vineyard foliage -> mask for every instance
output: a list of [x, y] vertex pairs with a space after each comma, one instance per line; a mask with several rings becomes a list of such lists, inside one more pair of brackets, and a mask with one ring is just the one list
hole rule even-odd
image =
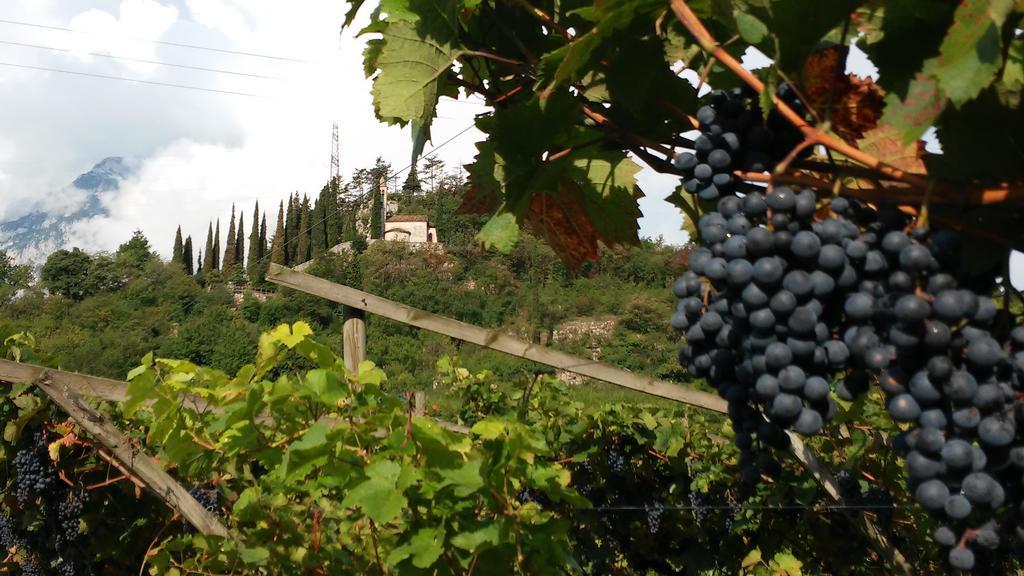
[[[53, 550], [47, 520], [28, 512], [35, 503], [4, 497], [4, 518], [12, 518], [20, 544], [8, 546], [7, 567], [69, 562], [80, 574], [129, 574], [143, 566], [150, 574], [225, 573], [309, 574], [338, 572], [375, 574], [567, 573], [672, 574], [682, 570], [760, 574], [843, 573], [872, 574], [886, 566], [864, 539], [851, 535], [856, 516], [830, 506], [819, 484], [808, 474], [790, 466], [778, 483], [746, 489], [735, 486], [736, 454], [728, 421], [689, 410], [659, 410], [625, 403], [590, 407], [573, 400], [573, 390], [546, 373], [504, 383], [487, 371], [472, 373], [447, 356], [438, 362], [437, 379], [466, 407], [460, 418], [472, 431], [467, 435], [444, 429], [429, 417], [414, 416], [404, 395], [388, 391], [385, 373], [368, 361], [351, 374], [333, 351], [314, 340], [307, 324], [299, 322], [262, 334], [256, 358], [233, 375], [184, 361], [147, 356], [130, 374], [126, 402], [101, 406], [149, 453], [155, 455], [230, 528], [230, 539], [199, 535], [114, 470], [76, 426], [26, 385], [9, 389], [0, 408], [6, 422], [2, 457], [9, 462], [43, 438], [51, 458], [49, 474], [69, 480], [68, 495], [88, 494], [75, 539], [83, 557]], [[851, 439], [822, 442], [818, 448], [832, 461], [850, 462], [877, 478], [897, 478], [900, 470], [878, 454], [879, 438], [858, 431]], [[6, 356], [36, 363], [50, 363], [26, 334], [7, 338]], [[868, 510], [899, 534], [898, 526], [918, 522], [890, 502]], [[846, 414], [852, 418], [883, 408], [867, 398]], [[923, 570], [928, 568], [926, 544], [913, 541]], [[9, 473], [0, 479], [9, 486], [18, 479]]]
[[[682, 135], [693, 129], [700, 84], [726, 90], [745, 84], [722, 56], [739, 60], [753, 47], [772, 60], [754, 73], [765, 85], [764, 112], [774, 107], [769, 97], [778, 84], [795, 83], [817, 129], [833, 137], [834, 160], [856, 153], [906, 171], [940, 177], [939, 198], [955, 206], [933, 210], [1004, 244], [1022, 245], [1017, 212], [1004, 206], [960, 209], [982, 189], [1024, 177], [1017, 135], [1024, 129], [1022, 41], [1019, 36], [1020, 5], [1009, 0], [866, 2], [845, 0], [824, 5], [811, 0], [656, 0], [483, 2], [462, 0], [393, 0], [376, 7], [364, 32], [370, 38], [364, 64], [374, 83], [375, 108], [381, 120], [411, 126], [417, 143], [428, 137], [438, 98], [471, 94], [484, 98], [495, 110], [476, 119], [477, 127], [487, 135], [469, 169], [472, 186], [464, 208], [496, 215], [480, 234], [484, 244], [501, 248], [514, 242], [518, 222], [540, 233], [570, 263], [596, 259], [598, 243], [610, 245], [637, 241], [637, 160], [661, 172], [682, 174], [668, 162], [677, 151], [693, 143]], [[835, 166], [790, 165], [786, 175], [818, 176], [828, 187], [837, 182], [865, 190], [893, 178], [869, 161], [868, 172]], [[878, 81], [846, 74], [847, 44], [854, 40], [877, 69]], [[921, 179], [899, 178], [891, 184], [895, 197], [920, 205], [927, 187]], [[915, 141], [931, 126], [936, 127], [943, 153], [922, 155]], [[972, 265], [992, 264], [1003, 251], [980, 245], [969, 251]], [[685, 26], [676, 16], [687, 7], [698, 21]], [[350, 1], [349, 23], [363, 3]], [[676, 193], [671, 200], [688, 205], [685, 195]], [[684, 68], [694, 71], [690, 77], [676, 73]], [[682, 206], [690, 217], [697, 207]]]

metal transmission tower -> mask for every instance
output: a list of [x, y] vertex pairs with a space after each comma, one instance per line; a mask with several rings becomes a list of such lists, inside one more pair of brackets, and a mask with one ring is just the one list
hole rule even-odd
[[339, 127], [337, 122], [333, 123], [332, 136], [331, 170], [330, 176], [332, 181], [340, 177], [340, 150]]

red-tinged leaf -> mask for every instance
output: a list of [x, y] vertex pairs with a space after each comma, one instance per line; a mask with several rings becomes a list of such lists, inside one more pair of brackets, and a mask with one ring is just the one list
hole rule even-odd
[[860, 149], [899, 169], [912, 173], [923, 174], [927, 171], [922, 159], [923, 151], [921, 144], [917, 141], [907, 144], [903, 142], [900, 131], [892, 126], [884, 125], [867, 133], [858, 143]]
[[893, 127], [901, 132], [903, 143], [910, 143], [919, 139], [929, 127], [933, 125], [946, 106], [947, 98], [940, 88], [938, 82], [931, 74], [934, 61], [928, 61], [922, 71], [917, 74], [909, 86], [906, 99], [902, 101], [893, 94], [887, 95], [882, 124]]
[[524, 219], [527, 226], [543, 237], [562, 259], [571, 266], [578, 267], [588, 261], [597, 260], [599, 252], [598, 248], [599, 234], [585, 211], [583, 193], [577, 183], [567, 180], [563, 180], [556, 195], [541, 192], [532, 197]]
[[482, 215], [493, 214], [500, 205], [500, 198], [495, 194], [491, 192], [485, 191], [478, 187], [471, 185], [465, 188], [461, 203], [457, 211], [459, 214], [474, 215]]
[[803, 91], [809, 105], [823, 117], [828, 117], [834, 132], [848, 142], [853, 143], [878, 125], [884, 105], [884, 92], [870, 79], [844, 73], [848, 49], [844, 46], [835, 46], [818, 51], [807, 58], [803, 71]]

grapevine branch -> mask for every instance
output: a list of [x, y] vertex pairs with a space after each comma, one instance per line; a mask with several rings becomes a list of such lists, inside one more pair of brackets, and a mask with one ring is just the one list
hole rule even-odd
[[[856, 148], [849, 144], [810, 125], [778, 96], [772, 95], [772, 101], [781, 114], [792, 124], [803, 133], [805, 138], [815, 144], [820, 144], [871, 168], [892, 179], [899, 180], [920, 188], [927, 188], [928, 180], [920, 175], [910, 173], [888, 164], [869, 154]], [[764, 91], [764, 83], [719, 45], [711, 34], [684, 0], [671, 0], [671, 6], [678, 19], [698, 41], [703, 49], [708, 52], [759, 94]]]
[[[772, 100], [776, 108], [791, 124], [797, 128], [812, 145], [821, 145], [869, 168], [884, 179], [903, 182], [916, 191], [915, 203], [919, 203], [924, 191], [928, 189], [929, 181], [924, 175], [908, 172], [885, 162], [874, 156], [848, 143], [809, 124], [798, 114], [777, 96], [773, 95]], [[684, 0], [671, 0], [672, 10], [683, 25], [695, 38], [703, 49], [720, 62], [760, 95], [765, 89], [764, 83], [746, 68], [719, 44]], [[959, 200], [982, 205], [996, 204], [1010, 200], [1024, 200], [1024, 186], [1004, 184], [994, 188], [980, 188], [967, 192], [965, 199], [962, 189], [947, 191], [957, 194]], [[886, 197], [886, 202], [892, 202], [892, 198]]]

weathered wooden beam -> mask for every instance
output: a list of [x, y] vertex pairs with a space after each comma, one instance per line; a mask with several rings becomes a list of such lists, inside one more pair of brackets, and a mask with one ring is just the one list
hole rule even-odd
[[366, 328], [364, 311], [358, 308], [347, 306], [343, 307], [344, 321], [342, 330], [343, 338], [343, 357], [346, 368], [351, 372], [356, 373], [360, 363], [366, 359]]
[[718, 396], [627, 371], [596, 360], [587, 359], [521, 340], [497, 330], [483, 328], [421, 310], [368, 293], [271, 263], [266, 279], [274, 283], [314, 295], [377, 315], [529, 360], [648, 394], [723, 413], [727, 411], [727, 402]]
[[127, 383], [120, 381], [70, 372], [55, 370], [49, 370], [44, 367], [30, 364], [26, 364], [0, 359], [0, 381], [13, 383], [30, 384], [35, 382], [44, 371], [49, 371], [52, 377], [58, 379], [61, 383], [80, 395], [110, 401], [122, 401], [126, 399]]
[[96, 441], [106, 448], [123, 466], [131, 471], [152, 492], [203, 534], [226, 537], [229, 533], [216, 516], [204, 508], [152, 458], [131, 444], [131, 440], [126, 436], [104, 416], [86, 403], [76, 389], [84, 384], [81, 379], [76, 382], [68, 381], [67, 373], [53, 372], [43, 368], [34, 380], [34, 384], [45, 393]]

